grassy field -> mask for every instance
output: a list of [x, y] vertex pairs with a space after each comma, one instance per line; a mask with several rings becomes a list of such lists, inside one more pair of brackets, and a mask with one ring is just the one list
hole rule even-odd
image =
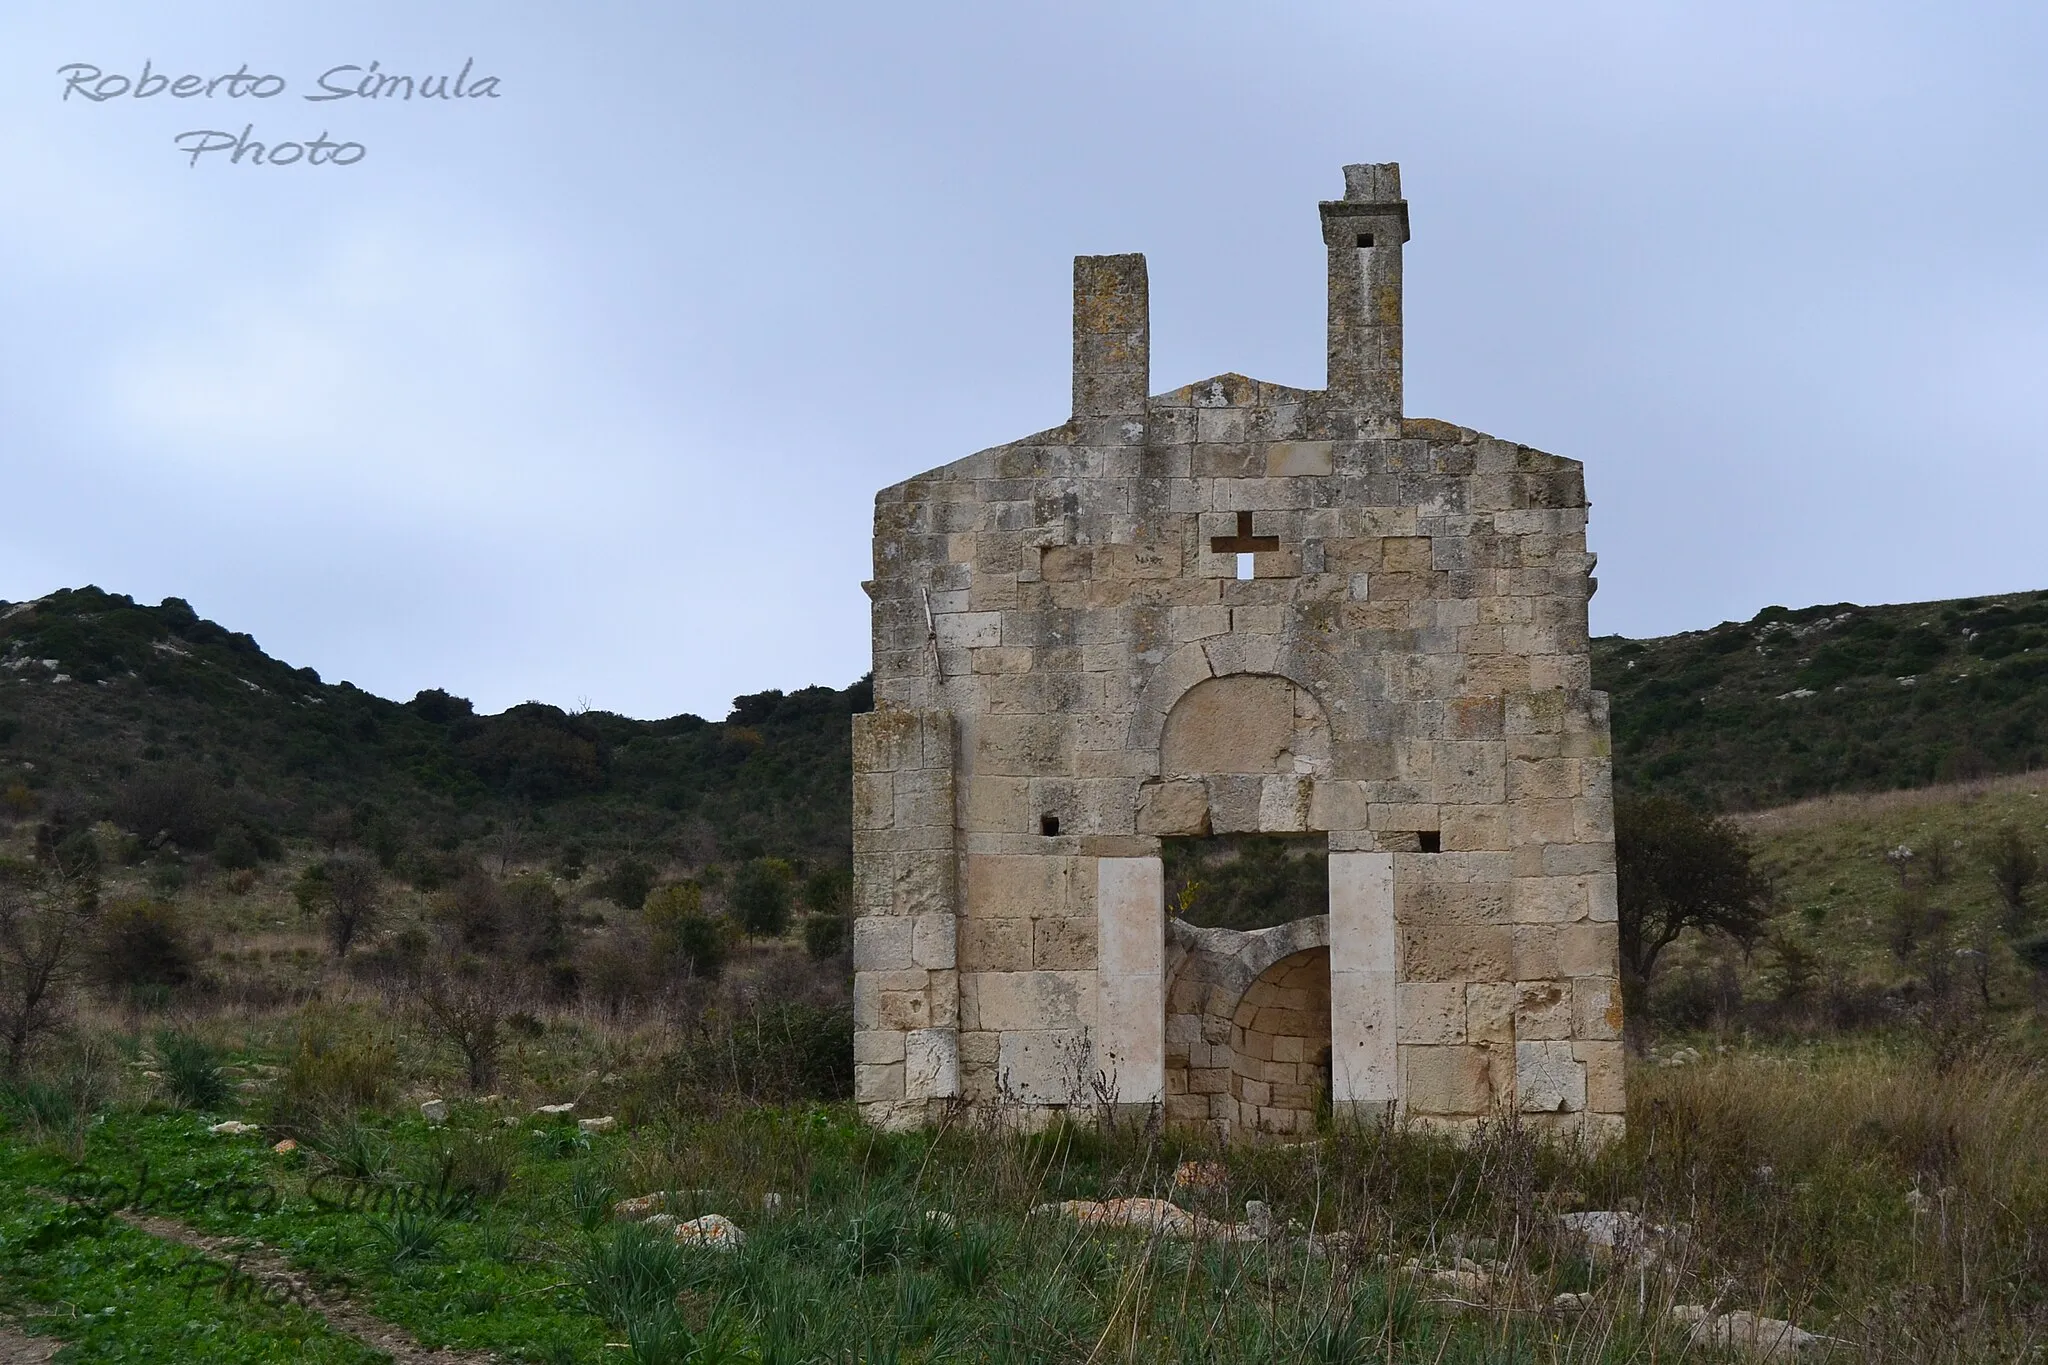
[[[2036, 975], [1988, 871], [1986, 842], [2008, 827], [2040, 841], [2048, 782], [2022, 776], [1920, 791], [1830, 799], [1742, 817], [1778, 887], [1780, 910], [1757, 952], [1684, 942], [1660, 976], [1652, 1050], [1631, 1069], [1629, 1137], [1601, 1153], [1544, 1145], [1507, 1124], [1463, 1148], [1396, 1126], [1230, 1150], [1086, 1116], [1052, 1133], [1022, 1134], [1003, 1110], [962, 1111], [943, 1133], [887, 1136], [864, 1129], [834, 1092], [847, 964], [782, 937], [739, 941], [721, 980], [686, 979], [608, 1003], [596, 992], [550, 999], [543, 976], [504, 1014], [487, 1095], [467, 1085], [465, 1058], [395, 963], [396, 945], [449, 933], [450, 894], [389, 887], [381, 926], [342, 966], [292, 893], [315, 848], [242, 873], [204, 872], [167, 893], [148, 864], [106, 863], [105, 903], [173, 896], [197, 975], [178, 987], [82, 989], [71, 1028], [0, 1094], [0, 1320], [67, 1344], [64, 1361], [426, 1360], [432, 1347], [472, 1353], [442, 1361], [1232, 1361], [1603, 1362], [1737, 1359], [1673, 1309], [1751, 1310], [1826, 1336], [1808, 1355], [1897, 1362], [2031, 1360], [2048, 1337], [2048, 1086]], [[1197, 1238], [1081, 1225], [1046, 1203], [1164, 1197], [1209, 1221]], [[574, 963], [615, 936], [633, 952], [634, 917], [555, 872]], [[745, 1232], [738, 1251], [696, 1248], [613, 1213], [618, 1200], [651, 1194], [678, 1220], [717, 1213]], [[1617, 1259], [1587, 1245], [1566, 1219], [1587, 1210], [1627, 1213], [1655, 1232]], [[1194, 1188], [1175, 1186], [1184, 1162], [1219, 1162]], [[403, 1344], [364, 1340], [364, 1320], [404, 1332]], [[30, 856], [22, 825], [0, 855]]]
[[[2045, 1329], [2048, 1082], [2036, 1066], [1989, 1057], [1933, 1074], [1921, 1055], [1869, 1043], [1787, 1055], [1750, 1050], [1636, 1073], [1629, 1140], [1597, 1156], [1540, 1145], [1509, 1128], [1462, 1149], [1400, 1130], [1336, 1135], [1303, 1147], [1207, 1150], [1136, 1130], [1082, 1124], [1028, 1137], [961, 1124], [941, 1134], [877, 1135], [836, 1105], [706, 1111], [622, 1078], [623, 1131], [592, 1135], [520, 1103], [457, 1100], [443, 1126], [394, 1108], [300, 1124], [296, 1151], [273, 1151], [283, 1127], [223, 1137], [208, 1130], [229, 1112], [262, 1117], [274, 1095], [197, 1113], [174, 1105], [130, 1066], [118, 1097], [82, 1121], [48, 1096], [0, 1142], [0, 1275], [8, 1310], [32, 1329], [77, 1343], [69, 1360], [371, 1359], [310, 1315], [123, 1223], [122, 1212], [171, 1217], [202, 1233], [254, 1238], [417, 1340], [538, 1361], [664, 1360], [1631, 1361], [1708, 1359], [1669, 1313], [1674, 1303], [1759, 1309], [1838, 1339], [1841, 1358], [1908, 1361], [2026, 1360]], [[1252, 1198], [1270, 1205], [1276, 1233], [1244, 1244], [1087, 1229], [1032, 1209], [1050, 1201], [1168, 1194], [1179, 1161], [1220, 1160], [1228, 1181], [1182, 1203], [1228, 1221]], [[1578, 1208], [1629, 1209], [1672, 1231], [1650, 1269], [1591, 1259], [1555, 1216]], [[692, 1248], [611, 1215], [617, 1198], [660, 1191], [678, 1217], [722, 1213], [747, 1233], [737, 1253]]]
[[2043, 986], [2039, 964], [2026, 959], [2026, 947], [2041, 934], [2048, 897], [2037, 882], [2019, 914], [2006, 904], [1991, 874], [1991, 845], [2001, 837], [2017, 837], [2034, 850], [2048, 848], [2048, 773], [2037, 772], [1903, 791], [1831, 796], [1733, 818], [1751, 839], [1776, 888], [1777, 911], [1764, 944], [1747, 956], [1727, 942], [1683, 941], [1662, 973], [1663, 1002], [1673, 1007], [1665, 1022], [1736, 1032], [1751, 1024], [1782, 1033], [1825, 1033], [1906, 1023], [1941, 998], [1975, 1002], [1967, 1017], [1951, 1021], [1983, 1038], [2012, 1036], [2040, 1042], [2034, 1008]]

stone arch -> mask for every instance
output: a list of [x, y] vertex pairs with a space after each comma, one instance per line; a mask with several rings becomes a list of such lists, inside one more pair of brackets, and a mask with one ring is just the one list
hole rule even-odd
[[1348, 676], [1340, 662], [1323, 649], [1299, 642], [1283, 647], [1276, 638], [1227, 635], [1178, 647], [1152, 670], [1138, 690], [1128, 738], [1134, 749], [1157, 751], [1168, 717], [1187, 693], [1209, 681], [1247, 675], [1281, 677], [1309, 694], [1344, 739], [1345, 716], [1331, 713], [1323, 699], [1341, 689], [1340, 680]]
[[1234, 1032], [1238, 1010], [1255, 984], [1282, 962], [1319, 954], [1324, 965], [1324, 1030], [1314, 1062], [1328, 1044], [1328, 915], [1321, 915], [1253, 932], [1195, 927], [1173, 917], [1167, 920], [1165, 1064], [1166, 1118], [1177, 1126], [1203, 1128], [1222, 1140], [1254, 1130], [1242, 1110]]
[[1331, 980], [1329, 948], [1313, 947], [1279, 959], [1252, 981], [1233, 1013], [1231, 1028], [1231, 1094], [1237, 1105], [1237, 1130], [1242, 1133], [1303, 1134], [1314, 1131], [1319, 1108], [1328, 1103], [1331, 1047]]
[[1160, 726], [1157, 766], [1159, 778], [1141, 788], [1138, 827], [1140, 833], [1166, 836], [1220, 833], [1308, 833], [1314, 780], [1331, 771], [1332, 737], [1328, 716], [1314, 694], [1288, 677], [1266, 673], [1242, 673], [1202, 679], [1183, 692]]
[[1236, 674], [1202, 680], [1182, 694], [1164, 720], [1160, 741], [1160, 776], [1166, 780], [1224, 775], [1312, 775], [1328, 766], [1331, 739], [1328, 718], [1315, 695], [1286, 677], [1272, 674]]

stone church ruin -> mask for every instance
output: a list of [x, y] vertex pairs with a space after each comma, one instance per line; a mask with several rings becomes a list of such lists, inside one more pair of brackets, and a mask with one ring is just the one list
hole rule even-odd
[[[877, 494], [872, 583], [875, 711], [854, 718], [856, 1087], [864, 1116], [885, 1128], [929, 1124], [954, 1103], [1001, 1100], [1028, 1121], [1103, 1103], [1158, 1108], [1169, 1125], [1205, 1126], [1225, 1137], [1309, 1132], [1322, 1116], [1374, 1122], [1389, 1114], [1456, 1131], [1512, 1111], [1538, 1130], [1602, 1141], [1621, 1131], [1624, 1107], [1607, 707], [1589, 683], [1587, 505], [1580, 464], [1445, 422], [1402, 415], [1402, 258], [1409, 222], [1396, 164], [1346, 166], [1344, 197], [1319, 206], [1328, 260], [1328, 388], [1303, 390], [1228, 374], [1150, 395], [1147, 278], [1142, 255], [1078, 257], [1074, 270], [1073, 415], [1061, 425], [908, 479]], [[1196, 928], [1170, 911], [1161, 853], [1167, 840], [1285, 835], [1327, 842], [1327, 906], [1276, 925]]]

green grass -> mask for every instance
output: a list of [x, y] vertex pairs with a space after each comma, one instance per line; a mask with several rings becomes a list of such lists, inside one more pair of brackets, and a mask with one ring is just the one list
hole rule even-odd
[[94, 1218], [30, 1188], [35, 1177], [60, 1174], [49, 1162], [28, 1161], [0, 1146], [5, 1178], [0, 1178], [0, 1311], [19, 1319], [31, 1331], [72, 1343], [60, 1359], [65, 1362], [178, 1361], [247, 1362], [304, 1361], [352, 1365], [385, 1359], [290, 1303], [272, 1300], [250, 1280], [233, 1276], [198, 1255], [108, 1218]]
[[1989, 871], [1985, 844], [1999, 830], [2013, 828], [2036, 847], [2048, 852], [2048, 774], [2029, 774], [1910, 791], [1836, 796], [1738, 818], [1774, 883], [1776, 907], [1765, 946], [1746, 959], [1725, 943], [1682, 942], [1659, 967], [1667, 989], [1689, 977], [1724, 971], [1736, 978], [1751, 1001], [1771, 999], [1792, 990], [1820, 1009], [1831, 995], [1857, 1003], [1865, 1024], [1883, 1023], [1885, 1008], [1901, 1020], [1912, 1001], [1926, 994], [1929, 971], [1955, 975], [1965, 996], [1989, 999], [1987, 1029], [2030, 1037], [2039, 976], [2014, 949], [2048, 922], [2048, 882], [2032, 889], [2033, 927], [2013, 932]]
[[[24, 1300], [81, 1302], [60, 1270], [105, 1288], [90, 1304], [145, 1311], [177, 1253], [110, 1222], [30, 1243], [63, 1213], [35, 1189], [128, 1196], [210, 1233], [252, 1235], [427, 1344], [491, 1349], [529, 1360], [1284, 1361], [1642, 1361], [1676, 1358], [1681, 1334], [1660, 1315], [1665, 1304], [1724, 1298], [1856, 1340], [1874, 1360], [1973, 1361], [2017, 1352], [2048, 1316], [2048, 1265], [2030, 1232], [2048, 1219], [2048, 1081], [2030, 1065], [1982, 1060], [1936, 1075], [1906, 1046], [1866, 1042], [1786, 1052], [1739, 1052], [1694, 1068], [1637, 1072], [1628, 1141], [1595, 1157], [1501, 1131], [1465, 1148], [1419, 1134], [1345, 1134], [1311, 1148], [1241, 1147], [1217, 1153], [1190, 1139], [1073, 1126], [1034, 1136], [968, 1131], [888, 1135], [861, 1128], [844, 1107], [739, 1109], [724, 1115], [647, 1112], [629, 1132], [584, 1140], [568, 1125], [499, 1122], [495, 1111], [457, 1103], [446, 1128], [407, 1118], [365, 1117], [388, 1156], [368, 1162], [270, 1150], [269, 1137], [213, 1138], [195, 1115], [123, 1104], [91, 1128], [80, 1165], [18, 1131], [0, 1140], [0, 1178], [11, 1220], [0, 1263]], [[1224, 1218], [1255, 1197], [1303, 1227], [1360, 1239], [1344, 1254], [1312, 1255], [1296, 1238], [1251, 1245], [1194, 1245], [1083, 1231], [1029, 1211], [1052, 1199], [1164, 1193], [1176, 1161], [1220, 1156], [1231, 1188], [1199, 1205]], [[1644, 1283], [1589, 1262], [1558, 1234], [1553, 1209], [1622, 1206], [1691, 1230], [1677, 1281]], [[1384, 1266], [1464, 1256], [1519, 1265], [1533, 1304], [1563, 1290], [1593, 1292], [1595, 1310], [1576, 1318], [1466, 1311]], [[743, 1252], [721, 1256], [601, 1216], [615, 1194], [668, 1190], [678, 1216], [723, 1212], [747, 1230]], [[462, 1195], [445, 1178], [462, 1143], [498, 1144], [508, 1169], [501, 1189]], [[171, 1332], [163, 1305], [148, 1308], [167, 1359], [213, 1359]], [[114, 1332], [80, 1315], [77, 1330]]]

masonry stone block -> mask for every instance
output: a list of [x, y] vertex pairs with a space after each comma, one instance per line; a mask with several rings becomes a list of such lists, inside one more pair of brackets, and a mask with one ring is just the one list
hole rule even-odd
[[915, 1099], [951, 1098], [959, 1093], [959, 1034], [956, 1028], [925, 1028], [906, 1031], [903, 1082], [905, 1097]]
[[1403, 1049], [1403, 1103], [1411, 1113], [1429, 1115], [1484, 1116], [1493, 1110], [1501, 1085], [1498, 1054], [1486, 1048], [1474, 1046], [1414, 1046]]
[[1621, 1039], [1624, 1021], [1621, 992], [1618, 980], [1611, 977], [1582, 977], [1572, 980], [1572, 1036], [1578, 1039], [1596, 1041], [1613, 1041]]
[[1568, 1041], [1517, 1041], [1514, 1054], [1515, 1086], [1518, 1107], [1523, 1113], [1572, 1112], [1585, 1110], [1587, 1097], [1586, 1065], [1573, 1055], [1574, 1044]]
[[1570, 1039], [1574, 1035], [1573, 1018], [1574, 1003], [1572, 983], [1555, 981], [1524, 981], [1516, 984], [1516, 999], [1514, 1013], [1514, 1034], [1517, 1041]]
[[1466, 985], [1458, 982], [1441, 983], [1407, 982], [1398, 986], [1400, 1009], [1400, 1041], [1409, 1044], [1463, 1044], [1467, 1034]]

